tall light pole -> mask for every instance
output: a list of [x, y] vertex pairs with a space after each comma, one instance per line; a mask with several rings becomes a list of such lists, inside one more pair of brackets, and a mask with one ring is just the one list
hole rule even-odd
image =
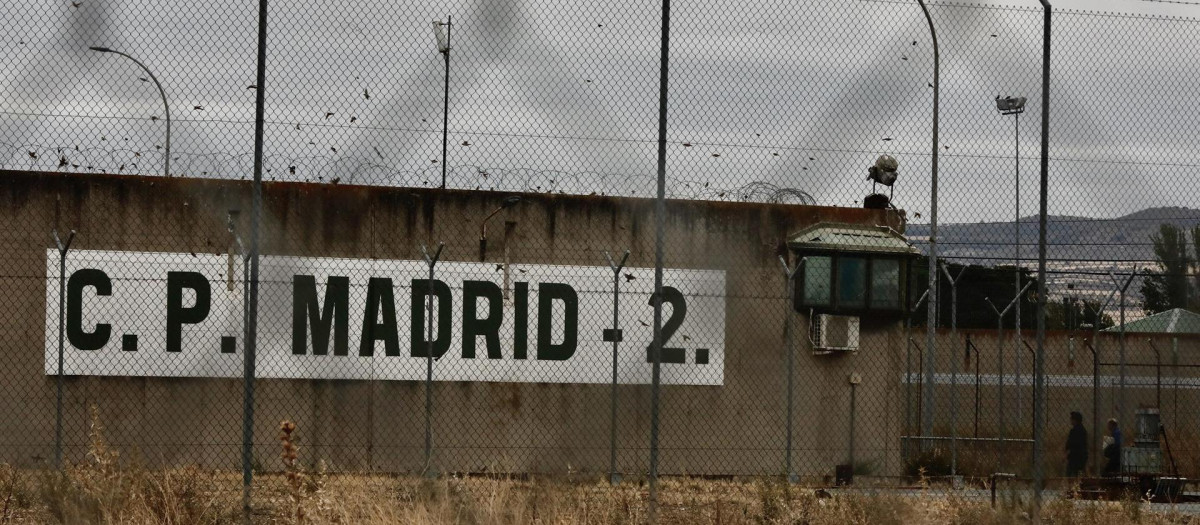
[[[926, 333], [927, 341], [924, 359], [926, 367], [933, 378], [936, 339], [938, 292], [937, 250], [936, 245], [937, 227], [939, 134], [938, 129], [939, 120], [940, 64], [940, 57], [937, 37], [931, 16], [924, 0], [917, 0], [926, 19], [930, 30], [934, 55], [933, 96], [931, 163], [931, 194], [928, 275], [928, 293]], [[934, 399], [933, 384], [931, 380], [922, 387], [923, 405], [922, 436], [932, 436], [933, 423]]]
[[448, 123], [448, 98], [450, 63], [450, 56], [451, 18], [448, 14], [446, 22], [433, 21], [433, 28], [438, 50], [443, 55], [445, 64], [444, 77], [443, 118], [442, 141], [442, 157], [441, 162], [442, 174], [440, 188], [446, 188]]
[[169, 109], [169, 105], [165, 91], [162, 85], [149, 68], [135, 58], [123, 52], [105, 47], [89, 47], [90, 50], [102, 53], [110, 53], [122, 56], [132, 61], [144, 70], [157, 87], [160, 93], [164, 106], [166, 126], [166, 132], [164, 152], [164, 161], [163, 176], [170, 176], [169, 165], [170, 161], [171, 121]]
[[[1020, 162], [1019, 115], [1025, 111], [1026, 97], [1001, 97], [997, 96], [995, 100], [997, 110], [1004, 116], [1014, 115], [1015, 154], [1014, 158], [1015, 172], [1014, 178], [1015, 186], [1014, 225], [1014, 256], [1015, 290], [1019, 292], [1022, 288], [1021, 282], [1020, 239]], [[1018, 299], [1014, 306], [1015, 325], [1014, 338], [1014, 350], [1016, 362], [1017, 404], [1018, 417], [1022, 405], [1021, 386], [1021, 318], [1020, 300]]]

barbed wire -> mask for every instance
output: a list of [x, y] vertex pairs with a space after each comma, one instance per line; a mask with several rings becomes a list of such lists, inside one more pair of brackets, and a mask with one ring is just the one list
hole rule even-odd
[[[492, 167], [472, 165], [454, 165], [447, 168], [446, 187], [456, 189], [635, 197], [654, 197], [655, 181], [650, 174], [627, 174]], [[389, 165], [357, 157], [316, 155], [307, 156], [267, 155], [264, 159], [264, 179], [268, 181], [407, 187], [440, 187], [441, 167], [436, 165], [420, 170], [401, 170]], [[0, 168], [15, 170], [154, 176], [162, 176], [164, 150], [142, 151], [125, 148], [87, 148], [8, 143], [0, 142]], [[759, 181], [733, 186], [707, 180], [693, 180], [670, 177], [667, 197], [684, 199], [814, 205], [818, 203], [812, 195], [802, 190]], [[179, 177], [248, 180], [253, 172], [253, 156], [249, 153], [235, 154], [172, 152], [170, 176]]]

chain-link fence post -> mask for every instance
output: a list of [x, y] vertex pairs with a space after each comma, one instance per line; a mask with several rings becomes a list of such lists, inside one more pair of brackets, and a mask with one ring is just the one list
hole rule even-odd
[[1042, 106], [1041, 153], [1039, 195], [1038, 287], [1035, 369], [1034, 447], [1035, 479], [1033, 522], [1039, 524], [1042, 499], [1042, 491], [1045, 485], [1045, 350], [1047, 283], [1047, 241], [1049, 148], [1051, 26], [1052, 10], [1048, 0], [1041, 0], [1043, 7], [1043, 29]]
[[658, 498], [659, 426], [661, 369], [662, 337], [662, 296], [665, 234], [664, 230], [665, 212], [667, 120], [670, 28], [670, 0], [662, 0], [661, 11], [657, 157], [657, 188], [655, 204], [655, 255], [654, 288], [651, 302], [653, 306], [652, 341], [649, 349], [652, 366], [649, 478], [649, 519], [651, 523], [657, 523]]
[[1093, 345], [1093, 341], [1097, 344], [1099, 343], [1094, 337], [1091, 342], [1085, 339], [1084, 343], [1090, 351], [1092, 356], [1092, 385], [1091, 389], [1092, 413], [1092, 427], [1090, 436], [1095, 444], [1095, 455], [1093, 461], [1093, 470], [1096, 476], [1102, 472], [1101, 461], [1103, 454], [1102, 440], [1099, 439], [1099, 399], [1098, 395], [1099, 371], [1099, 362], [1100, 354], [1097, 348]]
[[[958, 431], [957, 420], [958, 396], [957, 382], [960, 366], [956, 355], [952, 355], [951, 393], [950, 397], [951, 409], [951, 476], [957, 476], [957, 459], [958, 455], [957, 442]], [[968, 267], [964, 266], [960, 269], [957, 277], [952, 276], [943, 260], [941, 268], [947, 279], [951, 288], [951, 334], [952, 348], [958, 344], [957, 323], [957, 285]]]
[[260, 231], [262, 219], [262, 186], [265, 121], [265, 87], [268, 0], [260, 0], [258, 7], [258, 27], [255, 118], [254, 163], [251, 196], [250, 280], [246, 314], [247, 326], [243, 365], [244, 392], [243, 399], [243, 429], [242, 452], [243, 487], [243, 520], [247, 523], [251, 522], [252, 509], [251, 502], [254, 425], [254, 411], [257, 340], [258, 300], [260, 264]]
[[616, 464], [617, 460], [616, 443], [617, 413], [618, 358], [619, 345], [623, 338], [622, 332], [619, 321], [619, 284], [620, 274], [630, 254], [627, 249], [618, 263], [614, 261], [608, 251], [604, 252], [606, 260], [613, 273], [613, 321], [612, 328], [604, 331], [603, 340], [612, 343], [612, 379], [610, 395], [610, 454], [609, 479], [611, 486], [620, 483], [621, 476], [617, 471]]
[[[999, 416], [998, 455], [1000, 459], [1006, 457], [1003, 450], [1007, 436], [1005, 402], [1005, 371], [1004, 362], [1003, 319], [1033, 283], [1030, 280], [1002, 310], [997, 308], [986, 296], [983, 300], [991, 307], [997, 318], [997, 352], [998, 374], [999, 378], [997, 399]], [[1001, 459], [1001, 466], [1005, 463]]]
[[789, 483], [797, 483], [800, 479], [793, 467], [792, 454], [793, 446], [792, 441], [793, 437], [794, 373], [793, 332], [795, 277], [806, 262], [806, 258], [802, 257], [798, 260], [795, 267], [790, 267], [784, 257], [780, 255], [779, 259], [782, 266], [786, 289], [785, 294], [787, 299], [784, 310], [784, 351], [786, 355], [786, 425], [785, 448], [785, 476]]
[[435, 251], [431, 256], [425, 244], [421, 246], [422, 257], [428, 267], [428, 294], [426, 298], [426, 367], [425, 390], [425, 428], [424, 461], [423, 475], [431, 479], [437, 477], [437, 472], [432, 466], [432, 410], [433, 406], [432, 389], [432, 378], [434, 354], [434, 331], [433, 320], [434, 316], [433, 307], [435, 267], [439, 260], [445, 245], [439, 242]]
[[65, 342], [64, 338], [65, 322], [65, 262], [72, 242], [76, 234], [76, 230], [71, 230], [65, 242], [61, 240], [56, 230], [52, 230], [52, 236], [55, 242], [59, 255], [58, 349], [57, 356], [55, 440], [54, 453], [54, 465], [56, 470], [62, 470], [62, 419], [64, 360], [64, 352]]
[[1116, 287], [1119, 299], [1118, 307], [1119, 311], [1119, 373], [1117, 415], [1118, 424], [1127, 424], [1126, 412], [1126, 379], [1127, 365], [1126, 342], [1126, 297], [1128, 288], [1137, 275], [1139, 270], [1135, 267], [1122, 285], [1113, 272], [1109, 271], [1109, 276]]
[[[927, 290], [905, 311], [905, 352], [906, 356], [905, 395], [905, 413], [904, 440], [902, 446], [902, 458], [907, 465], [909, 458], [909, 450], [911, 446], [912, 432], [912, 387], [913, 383], [912, 362], [912, 349], [915, 344], [911, 334], [912, 328], [912, 316], [916, 314], [924, 300], [928, 297], [929, 291]], [[923, 355], [918, 357], [919, 366], [923, 366]]]
[[1086, 301], [1082, 304], [1093, 313], [1092, 334], [1091, 343], [1086, 343], [1093, 356], [1092, 393], [1093, 420], [1091, 434], [1095, 443], [1096, 454], [1093, 463], [1094, 474], [1098, 476], [1104, 471], [1101, 459], [1103, 455], [1103, 446], [1098, 438], [1100, 434], [1099, 415], [1099, 371], [1101, 352], [1099, 333], [1104, 310], [1110, 305], [1115, 296], [1117, 289], [1111, 290], [1103, 303], [1099, 303], [1098, 308], [1094, 308]]

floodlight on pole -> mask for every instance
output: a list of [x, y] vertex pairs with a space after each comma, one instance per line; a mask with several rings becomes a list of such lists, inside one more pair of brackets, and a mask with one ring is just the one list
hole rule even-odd
[[[1015, 154], [1014, 166], [1015, 172], [1014, 181], [1015, 193], [1014, 216], [1014, 258], [1015, 288], [1019, 293], [1022, 288], [1021, 281], [1020, 212], [1020, 159], [1019, 116], [1025, 110], [1026, 97], [1005, 96], [1005, 97], [996, 96], [995, 101], [996, 107], [1000, 114], [1006, 116], [1011, 114], [1014, 118]], [[1021, 343], [1022, 316], [1019, 300], [1014, 305], [1015, 326], [1014, 331], [1014, 349], [1018, 382], [1020, 385], [1021, 357], [1020, 347]], [[1018, 388], [1018, 411], [1022, 405], [1020, 392]]]
[[445, 64], [444, 75], [443, 115], [442, 138], [442, 157], [441, 162], [442, 174], [440, 187], [444, 189], [446, 185], [447, 161], [448, 123], [448, 99], [450, 64], [451, 18], [448, 14], [446, 22], [434, 21], [432, 23], [437, 49], [443, 55]]
[[132, 61], [144, 70], [159, 90], [164, 105], [166, 128], [166, 133], [164, 151], [164, 162], [163, 175], [169, 177], [170, 173], [169, 167], [171, 155], [170, 156], [171, 123], [168, 100], [163, 86], [147, 66], [135, 58], [123, 52], [106, 47], [92, 46], [90, 50], [102, 53], [110, 53], [122, 56]]
[[1013, 96], [1002, 97], [996, 96], [996, 103], [997, 109], [1003, 115], [1016, 114], [1023, 113], [1025, 108], [1026, 97], [1011, 97]]

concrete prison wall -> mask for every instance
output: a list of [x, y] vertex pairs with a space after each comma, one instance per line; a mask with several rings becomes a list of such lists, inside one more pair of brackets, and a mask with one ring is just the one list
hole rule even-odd
[[[431, 422], [434, 467], [440, 471], [603, 472], [608, 470], [612, 348], [601, 330], [612, 327], [611, 277], [603, 252], [631, 254], [623, 275], [617, 426], [618, 470], [633, 474], [646, 468], [651, 400], [646, 355], [654, 258], [653, 200], [529, 193], [489, 222], [485, 254], [478, 243], [481, 223], [508, 195], [487, 192], [266, 182], [264, 191], [258, 368], [254, 427], [256, 460], [266, 469], [280, 468], [275, 437], [280, 419], [296, 421], [305, 461], [323, 460], [334, 470], [418, 471], [424, 467], [426, 338], [423, 302], [429, 285], [420, 247], [443, 242], [436, 313]], [[240, 461], [242, 406], [242, 253], [228, 227], [228, 210], [242, 242], [249, 243], [250, 186], [247, 182], [92, 175], [5, 172], [0, 190], [0, 283], [0, 372], [6, 377], [0, 403], [0, 461], [29, 466], [47, 461], [53, 454], [58, 325], [57, 255], [50, 232], [79, 231], [67, 259], [64, 406], [65, 457], [77, 462], [85, 457], [92, 405], [112, 447], [151, 465], [193, 464], [235, 469]], [[788, 233], [823, 220], [904, 228], [900, 217], [884, 210], [671, 200], [665, 209], [667, 285], [679, 290], [679, 298], [665, 297], [664, 320], [681, 317], [667, 346], [678, 347], [681, 363], [663, 364], [661, 472], [699, 475], [777, 474], [783, 471], [786, 407], [783, 329], [787, 303], [777, 255]], [[861, 351], [841, 356], [812, 356], [803, 332], [808, 320], [797, 315], [794, 462], [801, 475], [824, 476], [848, 457], [850, 373], [859, 373], [856, 458], [879, 474], [900, 472], [899, 438], [904, 420], [904, 338], [899, 321], [862, 318]]]

